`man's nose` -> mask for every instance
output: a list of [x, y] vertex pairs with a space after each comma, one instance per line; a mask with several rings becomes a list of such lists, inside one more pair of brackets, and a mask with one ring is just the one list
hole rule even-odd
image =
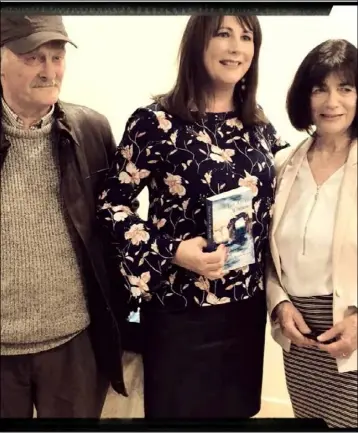
[[46, 60], [47, 61], [43, 63], [43, 67], [39, 75], [42, 80], [45, 80], [50, 81], [55, 80], [57, 74], [55, 65], [50, 61]]

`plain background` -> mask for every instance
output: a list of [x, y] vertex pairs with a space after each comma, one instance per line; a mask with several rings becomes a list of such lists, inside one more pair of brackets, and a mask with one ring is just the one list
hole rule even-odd
[[[63, 100], [88, 106], [104, 114], [110, 121], [116, 140], [119, 141], [128, 118], [135, 109], [151, 102], [152, 95], [169, 90], [173, 84], [176, 76], [177, 54], [180, 41], [188, 16], [66, 16], [64, 20], [68, 33], [79, 48], [68, 47], [67, 70], [61, 95]], [[295, 145], [304, 138], [305, 134], [297, 132], [291, 127], [285, 109], [286, 93], [296, 70], [306, 54], [318, 44], [327, 39], [338, 38], [346, 39], [357, 46], [357, 6], [335, 6], [330, 16], [324, 17], [283, 16], [259, 17], [262, 28], [263, 40], [260, 58], [260, 72], [258, 94], [258, 101], [278, 131], [291, 145]], [[268, 335], [266, 349], [263, 394], [263, 399], [276, 404], [290, 405], [284, 379], [281, 350]], [[146, 219], [148, 201], [146, 191], [140, 194], [140, 215]]]

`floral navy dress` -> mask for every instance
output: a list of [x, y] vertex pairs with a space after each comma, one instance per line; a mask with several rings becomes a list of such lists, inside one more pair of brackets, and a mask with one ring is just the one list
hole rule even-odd
[[[246, 320], [255, 320], [256, 312], [250, 309], [250, 300], [259, 297], [263, 304], [265, 255], [268, 247], [268, 232], [274, 198], [275, 181], [274, 154], [286, 146], [270, 123], [247, 128], [239, 121], [235, 112], [208, 113], [201, 122], [187, 122], [166, 112], [157, 103], [134, 111], [128, 122], [98, 203], [98, 216], [101, 222], [111, 233], [118, 258], [118, 263], [132, 297], [141, 299], [142, 310], [151, 311], [156, 318], [142, 322], [152, 346], [162, 347], [163, 356], [154, 360], [149, 355], [144, 357], [145, 388], [150, 395], [152, 386], [156, 388], [155, 395], [145, 401], [146, 413], [179, 416], [191, 413], [200, 416], [247, 416], [256, 411], [261, 387], [263, 347], [265, 320], [260, 322], [260, 339], [250, 331], [259, 327], [256, 322], [251, 324]], [[178, 406], [178, 401], [168, 399], [164, 389], [176, 389], [179, 381], [187, 380], [190, 394], [196, 388], [201, 401], [206, 392], [194, 369], [181, 378], [172, 379], [167, 364], [174, 363], [179, 350], [192, 367], [197, 361], [185, 350], [200, 345], [189, 326], [186, 331], [185, 343], [178, 337], [159, 337], [161, 327], [170, 329], [171, 323], [157, 323], [163, 312], [175, 314], [169, 317], [183, 318], [178, 326], [184, 327], [185, 317], [174, 313], [185, 312], [193, 317], [206, 317], [219, 327], [221, 322], [218, 316], [233, 317], [234, 336], [240, 335], [240, 327], [246, 326], [247, 343], [257, 347], [257, 372], [251, 372], [259, 378], [252, 391], [254, 403], [240, 411], [240, 404], [245, 405], [241, 393], [247, 391], [241, 377], [237, 377], [237, 389], [225, 397], [225, 383], [217, 384], [218, 398], [222, 403], [205, 401], [201, 407], [193, 410], [193, 398], [186, 410], [163, 409], [166, 403]], [[172, 264], [172, 260], [181, 241], [198, 236], [207, 237], [206, 198], [239, 187], [248, 186], [253, 192], [252, 232], [254, 237], [255, 263], [229, 273], [219, 280], [212, 281]], [[130, 210], [131, 203], [146, 186], [149, 191], [149, 207], [148, 218], [145, 222]], [[249, 357], [247, 366], [240, 365], [239, 358], [234, 369], [251, 368]], [[183, 390], [176, 398], [183, 408]], [[149, 400], [160, 400], [157, 410]], [[163, 383], [163, 398], [160, 398], [160, 383]], [[221, 366], [214, 364], [212, 368], [225, 368], [225, 363]], [[158, 373], [160, 363], [163, 363], [162, 373]], [[152, 341], [154, 334], [158, 340]], [[229, 381], [234, 381], [235, 373]]]

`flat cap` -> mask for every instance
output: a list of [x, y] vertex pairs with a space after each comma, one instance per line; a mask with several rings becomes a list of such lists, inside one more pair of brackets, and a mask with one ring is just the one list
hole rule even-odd
[[62, 41], [70, 43], [74, 46], [77, 47], [69, 38], [63, 23], [62, 17], [53, 15], [49, 16], [43, 15], [39, 16], [31, 15], [21, 15], [9, 13], [5, 14], [1, 12], [1, 46], [5, 46], [16, 54], [24, 54], [32, 51], [42, 45], [51, 41]]

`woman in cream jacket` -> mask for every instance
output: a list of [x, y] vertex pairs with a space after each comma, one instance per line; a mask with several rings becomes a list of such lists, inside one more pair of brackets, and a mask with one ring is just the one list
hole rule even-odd
[[276, 155], [277, 179], [276, 199], [272, 224], [270, 243], [272, 260], [268, 269], [267, 299], [273, 337], [283, 348], [286, 380], [295, 416], [323, 418], [330, 427], [357, 427], [357, 178], [357, 48], [345, 40], [330, 40], [319, 45], [308, 54], [298, 69], [288, 94], [287, 109], [292, 124], [297, 130], [308, 131], [311, 136], [296, 147], [283, 150]]

